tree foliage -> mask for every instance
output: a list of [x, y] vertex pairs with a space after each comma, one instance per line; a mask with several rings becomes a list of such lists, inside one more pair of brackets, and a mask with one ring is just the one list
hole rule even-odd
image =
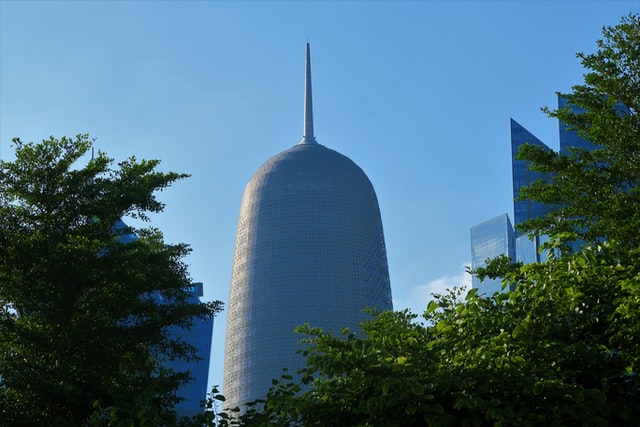
[[[308, 336], [307, 365], [300, 373], [301, 379], [284, 375], [263, 400], [236, 420], [241, 425], [403, 426], [581, 426], [636, 425], [640, 416], [640, 232], [640, 118], [640, 18], [629, 14], [617, 27], [607, 28], [595, 54], [578, 54], [587, 70], [584, 83], [565, 96], [572, 106], [549, 112], [596, 145], [593, 151], [574, 150], [568, 154], [547, 152], [529, 146], [519, 154], [540, 170], [554, 173], [554, 180], [535, 184], [522, 192], [524, 198], [562, 205], [558, 211], [526, 223], [524, 230], [549, 236], [547, 262], [516, 266], [499, 259], [483, 273], [504, 278], [505, 286], [515, 290], [483, 297], [473, 290], [463, 297], [457, 290], [435, 297], [419, 322], [417, 316], [406, 311], [378, 313], [362, 326], [362, 333], [336, 336], [306, 325], [299, 330]], [[581, 251], [565, 250], [579, 238], [584, 244]]]
[[595, 145], [594, 149], [573, 149], [569, 156], [526, 145], [519, 155], [521, 159], [530, 160], [537, 170], [553, 173], [552, 182], [541, 181], [521, 191], [521, 197], [548, 203], [560, 203], [561, 208], [545, 217], [532, 219], [524, 224], [522, 229], [536, 234], [553, 236], [562, 243], [574, 241], [614, 240], [631, 248], [638, 247], [640, 236], [636, 228], [640, 220], [640, 57], [640, 27], [638, 15], [629, 15], [617, 26], [603, 28], [604, 40], [597, 41], [598, 51], [592, 54], [577, 54], [588, 71], [584, 76], [584, 83], [573, 87], [573, 93], [561, 94], [568, 101], [564, 108], [554, 111], [547, 111], [551, 117], [558, 118], [564, 125]]
[[187, 175], [157, 171], [158, 161], [141, 161], [131, 158], [117, 164], [101, 151], [81, 167], [77, 164], [91, 149], [92, 142], [86, 134], [73, 138], [49, 139], [37, 144], [14, 139], [15, 160], [0, 162], [0, 354], [0, 425], [175, 425], [176, 389], [189, 380], [189, 372], [175, 372], [163, 366], [163, 361], [175, 358], [190, 360], [196, 356], [195, 349], [181, 338], [168, 333], [170, 327], [189, 327], [194, 318], [211, 316], [221, 309], [219, 301], [204, 305], [190, 303], [188, 289], [191, 282], [183, 257], [190, 251], [185, 244], [166, 244], [160, 231], [152, 228], [132, 229], [120, 220], [127, 217], [148, 220], [148, 214], [161, 212], [165, 206], [154, 195]]

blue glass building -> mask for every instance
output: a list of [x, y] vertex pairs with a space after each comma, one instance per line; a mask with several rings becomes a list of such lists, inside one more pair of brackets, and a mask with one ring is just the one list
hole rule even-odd
[[[203, 412], [205, 408], [202, 403], [206, 398], [209, 391], [208, 382], [212, 340], [214, 321], [213, 316], [208, 319], [194, 318], [191, 329], [173, 327], [168, 331], [171, 336], [181, 338], [196, 348], [199, 360], [167, 360], [163, 362], [164, 366], [178, 372], [190, 372], [192, 380], [178, 389], [176, 395], [182, 399], [175, 407], [176, 412], [179, 417], [191, 417]], [[194, 304], [202, 304], [201, 297], [203, 297], [203, 283], [195, 282], [186, 290], [190, 293], [188, 302]], [[122, 221], [118, 221], [113, 228], [118, 231], [118, 240], [123, 243], [129, 243], [138, 238], [134, 233], [122, 233], [128, 226]], [[157, 294], [152, 298], [160, 298]]]
[[[591, 150], [595, 148], [594, 144], [580, 137], [575, 131], [571, 130], [563, 123], [559, 121], [559, 138], [560, 152], [565, 155], [569, 153], [569, 148], [574, 147], [582, 149]], [[567, 99], [562, 97], [558, 97], [558, 108], [564, 108], [567, 104]], [[574, 107], [572, 107], [574, 111], [578, 113], [582, 111]]]
[[[176, 405], [175, 409], [179, 417], [191, 417], [204, 411], [202, 403], [207, 398], [209, 371], [214, 319], [212, 315], [209, 319], [195, 318], [190, 329], [173, 327], [169, 334], [180, 337], [197, 349], [198, 360], [187, 361], [183, 360], [167, 361], [163, 364], [177, 372], [191, 371], [192, 380], [177, 390], [177, 396], [183, 400]], [[189, 302], [195, 304], [202, 304], [201, 297], [203, 297], [203, 283], [195, 282], [189, 290], [190, 294]]]
[[313, 132], [309, 45], [307, 44], [303, 138], [300, 143], [268, 159], [255, 173], [246, 187], [240, 207], [228, 308], [223, 391], [227, 400], [225, 406], [232, 408], [264, 396], [274, 379], [279, 379], [285, 367], [291, 375], [306, 364], [304, 358], [298, 353], [300, 336], [293, 332], [296, 327], [305, 323], [339, 334], [345, 326], [355, 331], [368, 314], [362, 311], [367, 308], [392, 309], [392, 302], [382, 221], [374, 188], [364, 172], [349, 158], [318, 143]]
[[[511, 118], [511, 139], [512, 161], [512, 175], [514, 207], [514, 222], [515, 226], [530, 218], [545, 216], [553, 207], [549, 205], [528, 200], [518, 200], [522, 188], [538, 180], [550, 180], [551, 175], [535, 171], [529, 170], [529, 161], [519, 160], [516, 159], [517, 153], [522, 145], [528, 144], [541, 147], [545, 150], [550, 150], [550, 148], [531, 133]], [[516, 228], [516, 237], [520, 234]]]
[[[514, 259], [516, 254], [514, 229], [507, 214], [505, 213], [471, 228], [471, 241], [472, 263], [473, 268], [486, 267], [486, 260], [502, 255], [506, 255]], [[472, 286], [484, 294], [491, 295], [495, 292], [503, 291], [500, 279], [486, 279], [482, 282], [474, 275], [472, 278]]]

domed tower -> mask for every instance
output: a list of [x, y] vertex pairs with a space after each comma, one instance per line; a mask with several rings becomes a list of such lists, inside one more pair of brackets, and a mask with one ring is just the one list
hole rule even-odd
[[305, 365], [303, 357], [296, 353], [301, 337], [293, 332], [296, 327], [305, 323], [338, 333], [345, 327], [355, 330], [368, 315], [362, 311], [366, 308], [392, 309], [391, 293], [382, 223], [378, 203], [372, 184], [362, 170], [347, 157], [316, 142], [313, 129], [309, 44], [307, 42], [303, 138], [300, 143], [268, 159], [255, 173], [246, 187], [241, 204], [235, 246], [227, 320], [224, 378], [224, 391], [227, 407], [235, 407], [264, 396], [274, 380], [279, 378], [284, 367], [292, 374]]

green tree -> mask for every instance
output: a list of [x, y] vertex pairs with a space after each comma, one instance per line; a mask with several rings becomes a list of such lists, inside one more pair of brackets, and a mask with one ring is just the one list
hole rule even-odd
[[[554, 180], [536, 183], [522, 193], [524, 198], [559, 205], [559, 210], [525, 224], [523, 230], [549, 236], [548, 259], [540, 264], [511, 264], [500, 258], [478, 273], [503, 277], [505, 285], [515, 290], [484, 297], [473, 290], [463, 297], [457, 290], [435, 298], [428, 307], [421, 323], [409, 312], [381, 313], [362, 325], [362, 333], [335, 336], [305, 325], [299, 331], [308, 335], [307, 366], [301, 372], [301, 381], [284, 375], [263, 400], [237, 419], [242, 425], [439, 426], [575, 426], [636, 425], [640, 416], [640, 343], [640, 143], [640, 16], [628, 15], [617, 26], [605, 28], [596, 54], [578, 54], [588, 72], [583, 83], [566, 95], [571, 107], [549, 112], [596, 145], [593, 151], [574, 150], [567, 154], [547, 152], [528, 146], [520, 154], [522, 159], [530, 160], [536, 169], [554, 174]], [[580, 251], [568, 250], [577, 239], [584, 243]]]
[[173, 407], [176, 402], [175, 390], [190, 379], [189, 372], [175, 372], [163, 366], [163, 361], [175, 358], [190, 360], [196, 357], [195, 349], [182, 339], [169, 333], [171, 327], [189, 327], [195, 318], [212, 316], [221, 309], [220, 301], [202, 305], [189, 302], [187, 289], [191, 282], [183, 257], [190, 251], [185, 244], [166, 244], [159, 230], [151, 228], [132, 229], [121, 222], [123, 218], [149, 219], [148, 214], [162, 211], [164, 206], [154, 194], [187, 175], [156, 171], [159, 161], [141, 161], [131, 158], [118, 164], [101, 152], [80, 167], [79, 160], [88, 153], [93, 143], [86, 134], [74, 138], [49, 139], [37, 144], [14, 140], [15, 160], [0, 162], [0, 349], [0, 425], [14, 426], [27, 425], [174, 425], [177, 421]]
[[637, 248], [640, 240], [637, 225], [640, 221], [640, 126], [640, 27], [638, 15], [628, 15], [618, 26], [603, 28], [604, 40], [597, 40], [598, 52], [591, 54], [578, 53], [578, 57], [588, 71], [584, 76], [584, 84], [575, 86], [572, 93], [561, 95], [569, 101], [564, 108], [554, 111], [545, 110], [552, 117], [558, 118], [563, 124], [594, 144], [596, 148], [589, 150], [574, 148], [569, 156], [531, 146], [524, 146], [518, 158], [532, 161], [535, 169], [552, 173], [554, 177], [550, 182], [540, 181], [522, 191], [521, 198], [561, 205], [560, 209], [544, 217], [531, 219], [521, 227], [523, 231], [552, 236], [562, 243], [580, 240], [591, 242], [598, 240], [615, 240], [629, 248]]

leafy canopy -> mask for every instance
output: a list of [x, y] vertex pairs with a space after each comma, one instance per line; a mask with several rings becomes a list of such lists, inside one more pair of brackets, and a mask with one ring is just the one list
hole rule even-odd
[[564, 108], [547, 112], [595, 146], [590, 150], [574, 148], [569, 156], [526, 145], [519, 155], [521, 159], [531, 160], [537, 170], [550, 172], [555, 176], [550, 183], [541, 181], [521, 191], [521, 197], [547, 203], [560, 203], [563, 207], [542, 218], [534, 218], [524, 224], [522, 229], [540, 235], [550, 235], [563, 244], [580, 239], [588, 242], [607, 240], [614, 240], [628, 248], [638, 247], [640, 234], [636, 232], [640, 217], [640, 71], [640, 28], [638, 15], [628, 15], [617, 26], [603, 28], [604, 39], [597, 41], [598, 51], [591, 54], [579, 53], [577, 56], [588, 71], [584, 76], [584, 84], [574, 86], [572, 93], [562, 95], [568, 101]]
[[190, 251], [186, 244], [166, 244], [159, 230], [151, 228], [134, 229], [121, 222], [126, 217], [148, 221], [150, 213], [162, 212], [164, 206], [155, 194], [188, 175], [156, 171], [159, 161], [138, 161], [133, 157], [117, 164], [102, 151], [81, 166], [77, 164], [91, 151], [92, 141], [85, 134], [73, 138], [50, 139], [37, 143], [26, 143], [14, 138], [15, 161], [0, 161], [0, 367], [0, 425], [172, 425], [177, 422], [173, 407], [176, 402], [175, 389], [189, 381], [189, 372], [175, 372], [163, 366], [163, 361], [176, 358], [190, 360], [196, 357], [196, 349], [179, 337], [168, 333], [171, 327], [189, 327], [194, 319], [212, 316], [221, 309], [221, 303], [195, 304], [189, 300], [190, 277], [183, 259]]

